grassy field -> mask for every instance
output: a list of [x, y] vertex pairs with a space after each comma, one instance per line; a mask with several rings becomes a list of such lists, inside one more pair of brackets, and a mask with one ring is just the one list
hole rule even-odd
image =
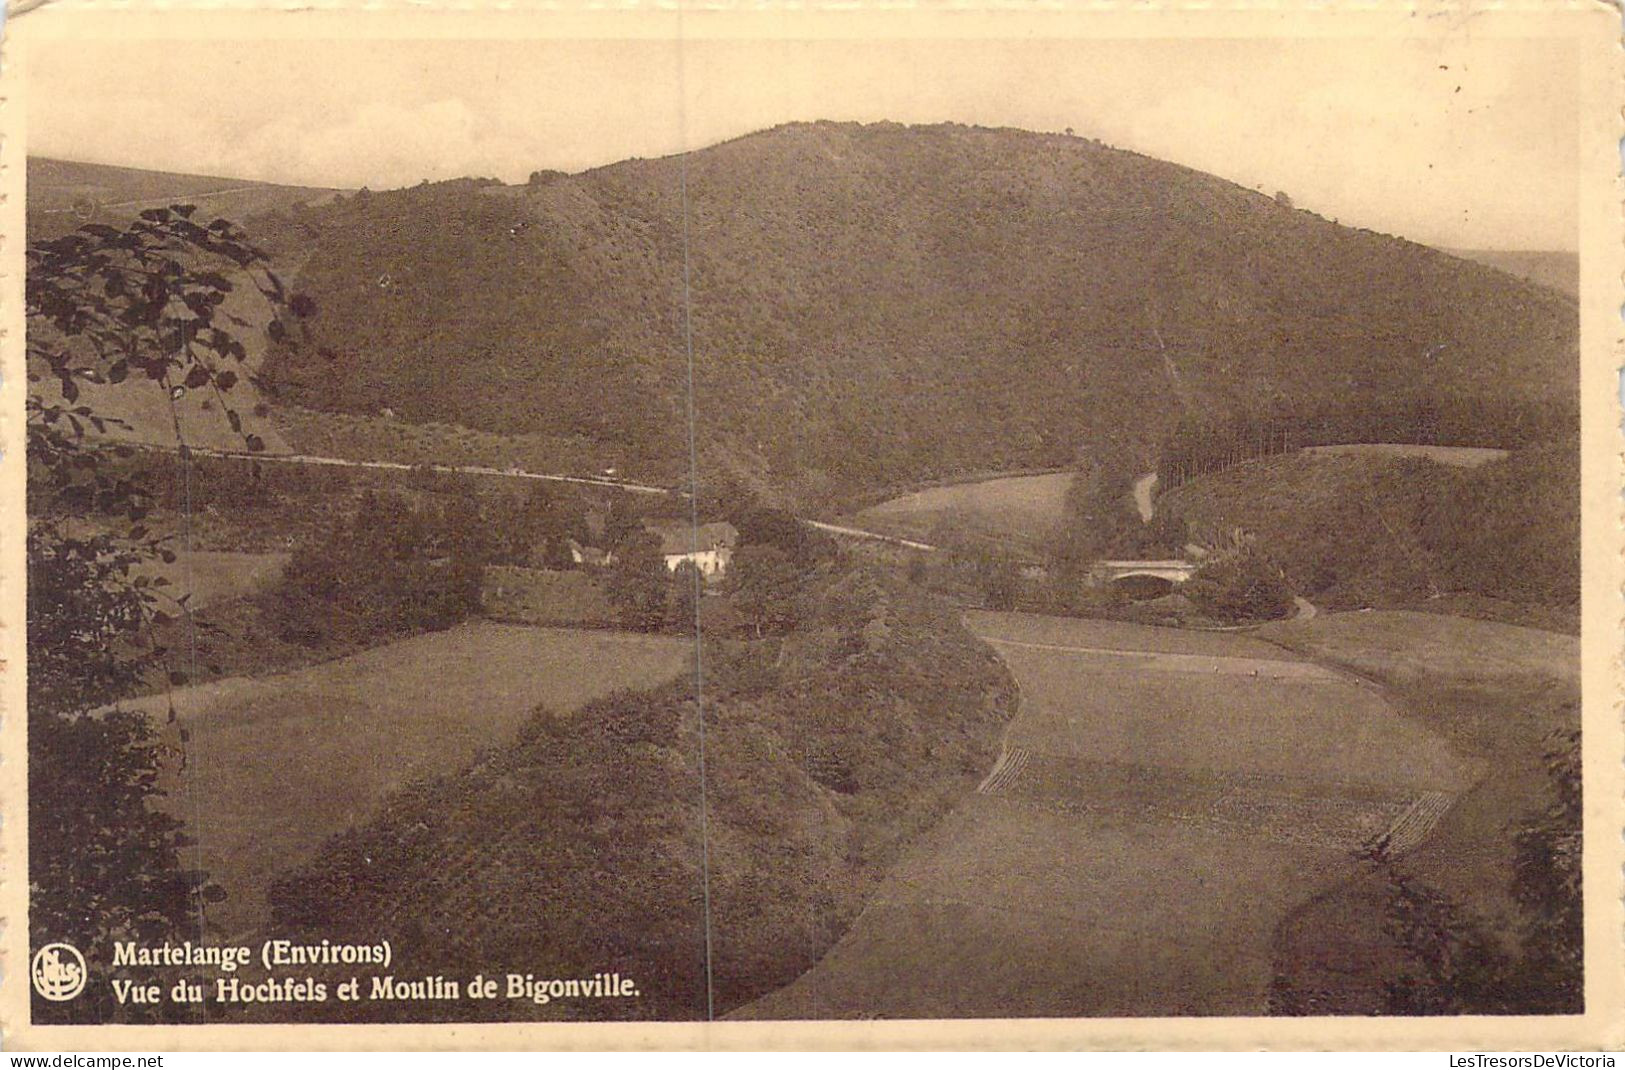
[[1308, 621], [1284, 621], [1266, 625], [1253, 632], [1255, 636], [1317, 659], [1343, 665], [1359, 673], [1398, 685], [1492, 686], [1534, 677], [1565, 679], [1579, 676], [1579, 637], [1504, 624], [1407, 611], [1374, 611], [1323, 615]]
[[190, 593], [189, 607], [196, 609], [207, 604], [257, 593], [274, 584], [286, 566], [290, 555], [286, 553], [255, 553], [224, 551], [177, 551], [175, 563], [169, 564], [153, 561], [140, 568], [136, 572], [167, 578], [171, 582], [165, 593], [175, 596]]
[[[1547, 785], [1540, 761], [1553, 731], [1578, 725], [1579, 640], [1575, 637], [1500, 624], [1419, 613], [1373, 612], [1330, 615], [1267, 626], [1257, 634], [1383, 683], [1409, 723], [1444, 739], [1487, 772], [1456, 801], [1431, 835], [1404, 862], [1413, 873], [1504, 930], [1511, 925], [1512, 826], [1541, 804]], [[1370, 878], [1354, 874], [1286, 918], [1276, 938], [1276, 970], [1313, 1009], [1342, 1013], [1368, 1013], [1379, 1004], [1381, 979], [1394, 957], [1382, 937], [1384, 889]]]
[[849, 932], [813, 971], [740, 1012], [741, 1017], [1258, 1014], [1266, 1010], [1276, 928], [1297, 909], [1348, 875], [1353, 849], [1391, 825], [1422, 792], [1456, 792], [1470, 783], [1473, 770], [1436, 734], [1399, 716], [1374, 689], [1253, 638], [1014, 614], [974, 613], [967, 621], [1006, 660], [1022, 689], [1022, 702], [998, 770], [895, 869]]
[[994, 644], [1023, 685], [1024, 714], [1008, 740], [1036, 752], [1085, 759], [1100, 757], [1160, 769], [1180, 769], [1303, 779], [1325, 784], [1348, 782], [1391, 786], [1398, 790], [1425, 784], [1442, 791], [1463, 787], [1467, 772], [1440, 739], [1400, 718], [1378, 694], [1318, 668], [1245, 660], [1230, 670], [1227, 659], [1197, 658], [1170, 664], [1171, 655], [1131, 657], [1028, 648]]
[[134, 701], [162, 721], [171, 698], [187, 734], [184, 767], [174, 773], [169, 802], [197, 841], [195, 861], [226, 888], [230, 897], [211, 912], [210, 921], [227, 934], [240, 933], [262, 919], [264, 886], [273, 875], [308, 856], [328, 836], [368, 817], [382, 797], [412, 781], [457, 771], [482, 749], [505, 743], [538, 704], [565, 713], [615, 689], [648, 687], [677, 675], [691, 664], [692, 648], [682, 641], [624, 634], [531, 628], [480, 622], [417, 637], [295, 672], [259, 679], [233, 678]]
[[1056, 523], [1063, 519], [1065, 495], [1074, 475], [1069, 472], [1009, 477], [935, 487], [894, 498], [856, 513], [853, 522], [858, 527], [926, 542], [942, 536], [944, 527], [959, 526], [971, 534], [990, 537], [1030, 551], [1039, 551]]
[[552, 626], [611, 626], [617, 621], [614, 608], [595, 577], [581, 571], [561, 571], [494, 565], [485, 570], [482, 598], [485, 616], [505, 622]]
[[1342, 863], [1338, 851], [1323, 845], [1300, 846], [1246, 833], [1218, 836], [1201, 824], [1128, 814], [1055, 812], [1015, 801], [976, 796], [944, 822], [880, 890], [848, 934], [813, 971], [737, 1015], [749, 1018], [789, 1018], [1211, 1015], [1259, 1013], [1269, 978], [1268, 942], [1273, 923], [1289, 910], [1305, 886]]

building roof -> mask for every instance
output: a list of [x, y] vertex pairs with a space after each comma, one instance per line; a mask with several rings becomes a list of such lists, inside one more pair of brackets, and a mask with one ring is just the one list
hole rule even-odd
[[612, 554], [600, 548], [583, 544], [572, 538], [568, 540], [569, 547], [583, 564], [604, 565], [609, 563], [612, 559]]
[[651, 529], [661, 538], [661, 550], [664, 555], [678, 555], [724, 547], [733, 547], [739, 535], [732, 525], [725, 522], [714, 522], [699, 525], [677, 524], [656, 526]]

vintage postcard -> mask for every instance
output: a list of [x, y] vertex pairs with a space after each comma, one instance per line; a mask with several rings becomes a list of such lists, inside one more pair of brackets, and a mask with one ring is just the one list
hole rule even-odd
[[1616, 1048], [1621, 1033], [1621, 226], [1619, 13], [1601, 4], [1278, 4], [1268, 10], [942, 5], [302, 8], [62, 3], [26, 6], [6, 21], [0, 80], [4, 714], [2, 1043], [11, 1049], [638, 1047]]

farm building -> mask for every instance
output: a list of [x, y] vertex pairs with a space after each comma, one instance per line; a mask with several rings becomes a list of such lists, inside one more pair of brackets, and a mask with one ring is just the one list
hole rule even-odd
[[685, 562], [693, 564], [707, 578], [720, 577], [725, 573], [738, 538], [738, 532], [727, 522], [715, 522], [695, 526], [684, 524], [668, 525], [652, 528], [661, 540], [661, 550], [668, 571], [674, 571]]
[[573, 538], [568, 543], [572, 560], [575, 564], [591, 567], [605, 567], [613, 563], [614, 557], [612, 553], [593, 546], [584, 545]]

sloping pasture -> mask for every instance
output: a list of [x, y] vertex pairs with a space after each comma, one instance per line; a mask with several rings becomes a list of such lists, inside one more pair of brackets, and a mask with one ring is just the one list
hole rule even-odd
[[538, 705], [562, 716], [613, 690], [648, 688], [692, 666], [692, 646], [680, 640], [607, 632], [510, 626], [481, 621], [408, 639], [306, 669], [264, 678], [234, 677], [129, 702], [165, 723], [171, 700], [178, 718], [166, 734], [180, 757], [171, 775], [169, 805], [197, 842], [190, 862], [208, 870], [227, 891], [229, 899], [212, 909], [210, 921], [227, 934], [240, 932], [263, 918], [263, 891], [272, 876], [303, 859], [326, 838], [365, 818], [386, 795], [409, 782], [457, 771], [483, 749], [507, 742]]

